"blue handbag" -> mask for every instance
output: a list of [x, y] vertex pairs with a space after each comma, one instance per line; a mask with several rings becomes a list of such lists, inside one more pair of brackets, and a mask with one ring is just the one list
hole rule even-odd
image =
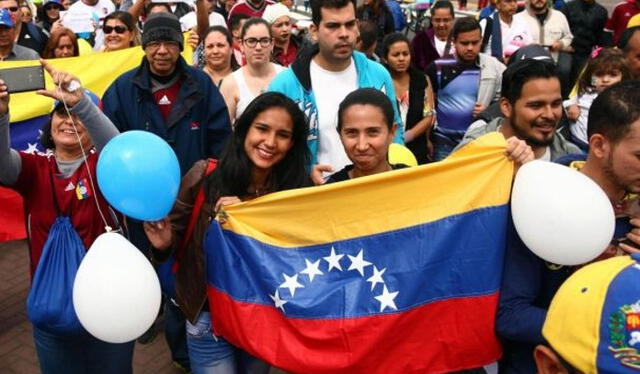
[[[32, 286], [27, 299], [27, 312], [29, 320], [38, 328], [55, 334], [68, 335], [74, 335], [85, 331], [78, 319], [73, 306], [73, 286], [78, 268], [86, 252], [83, 242], [76, 231], [71, 222], [70, 217], [61, 215], [54, 188], [52, 189], [53, 200], [57, 215], [56, 219], [51, 227], [33, 278]], [[51, 187], [55, 186], [51, 179]]]

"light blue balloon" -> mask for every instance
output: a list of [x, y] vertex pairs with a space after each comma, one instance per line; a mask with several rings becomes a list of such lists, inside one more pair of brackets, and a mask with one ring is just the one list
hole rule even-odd
[[128, 131], [117, 136], [109, 141], [100, 154], [96, 169], [97, 173], [98, 184], [102, 193], [110, 204], [121, 213], [133, 218], [146, 221], [153, 221], [161, 219], [167, 216], [172, 208], [176, 199], [180, 184], [180, 168], [178, 160], [172, 148], [160, 137], [147, 131]]

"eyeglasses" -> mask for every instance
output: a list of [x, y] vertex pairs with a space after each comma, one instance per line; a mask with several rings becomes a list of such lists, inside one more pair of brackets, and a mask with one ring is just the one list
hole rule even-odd
[[245, 45], [251, 48], [255, 48], [258, 43], [263, 47], [268, 47], [272, 42], [272, 38], [268, 37], [258, 39], [256, 38], [247, 38], [242, 40], [245, 44]]
[[106, 34], [110, 34], [114, 31], [118, 34], [122, 34], [130, 30], [124, 26], [117, 25], [119, 26], [105, 26], [104, 25], [103, 30], [106, 36]]
[[19, 9], [18, 5], [13, 7], [7, 7], [3, 9], [6, 9], [13, 13], [17, 12]]

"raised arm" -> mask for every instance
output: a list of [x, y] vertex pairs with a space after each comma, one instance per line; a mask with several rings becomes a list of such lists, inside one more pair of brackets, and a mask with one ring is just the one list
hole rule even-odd
[[[118, 130], [108, 117], [102, 113], [96, 105], [95, 106], [79, 85], [79, 80], [71, 74], [65, 72], [57, 71], [45, 60], [41, 60], [42, 65], [51, 76], [56, 86], [53, 90], [38, 90], [38, 94], [56, 99], [56, 100], [65, 102], [71, 112], [77, 115], [87, 129], [90, 136], [95, 147], [99, 151], [104, 147], [109, 140], [119, 134]], [[70, 87], [74, 81], [78, 83], [78, 87]]]
[[4, 81], [0, 80], [0, 184], [7, 185], [13, 185], [17, 180], [21, 170], [21, 159], [17, 151], [10, 148], [10, 137], [8, 105], [9, 103], [9, 93]]

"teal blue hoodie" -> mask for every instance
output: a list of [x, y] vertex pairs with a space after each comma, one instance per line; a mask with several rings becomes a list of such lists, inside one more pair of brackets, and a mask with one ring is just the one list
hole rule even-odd
[[[319, 129], [316, 103], [314, 93], [311, 86], [310, 65], [312, 58], [319, 52], [319, 48], [316, 44], [300, 52], [295, 62], [288, 68], [273, 79], [269, 87], [269, 91], [281, 92], [296, 102], [309, 120], [309, 131], [308, 144], [312, 156], [311, 160], [313, 165], [317, 163], [318, 142]], [[362, 53], [354, 51], [353, 56], [357, 73], [359, 88], [375, 88], [385, 93], [393, 103], [394, 111], [394, 121], [398, 126], [394, 142], [404, 145], [403, 138], [403, 126], [396, 102], [396, 95], [391, 77], [387, 70], [380, 64], [369, 59]]]

